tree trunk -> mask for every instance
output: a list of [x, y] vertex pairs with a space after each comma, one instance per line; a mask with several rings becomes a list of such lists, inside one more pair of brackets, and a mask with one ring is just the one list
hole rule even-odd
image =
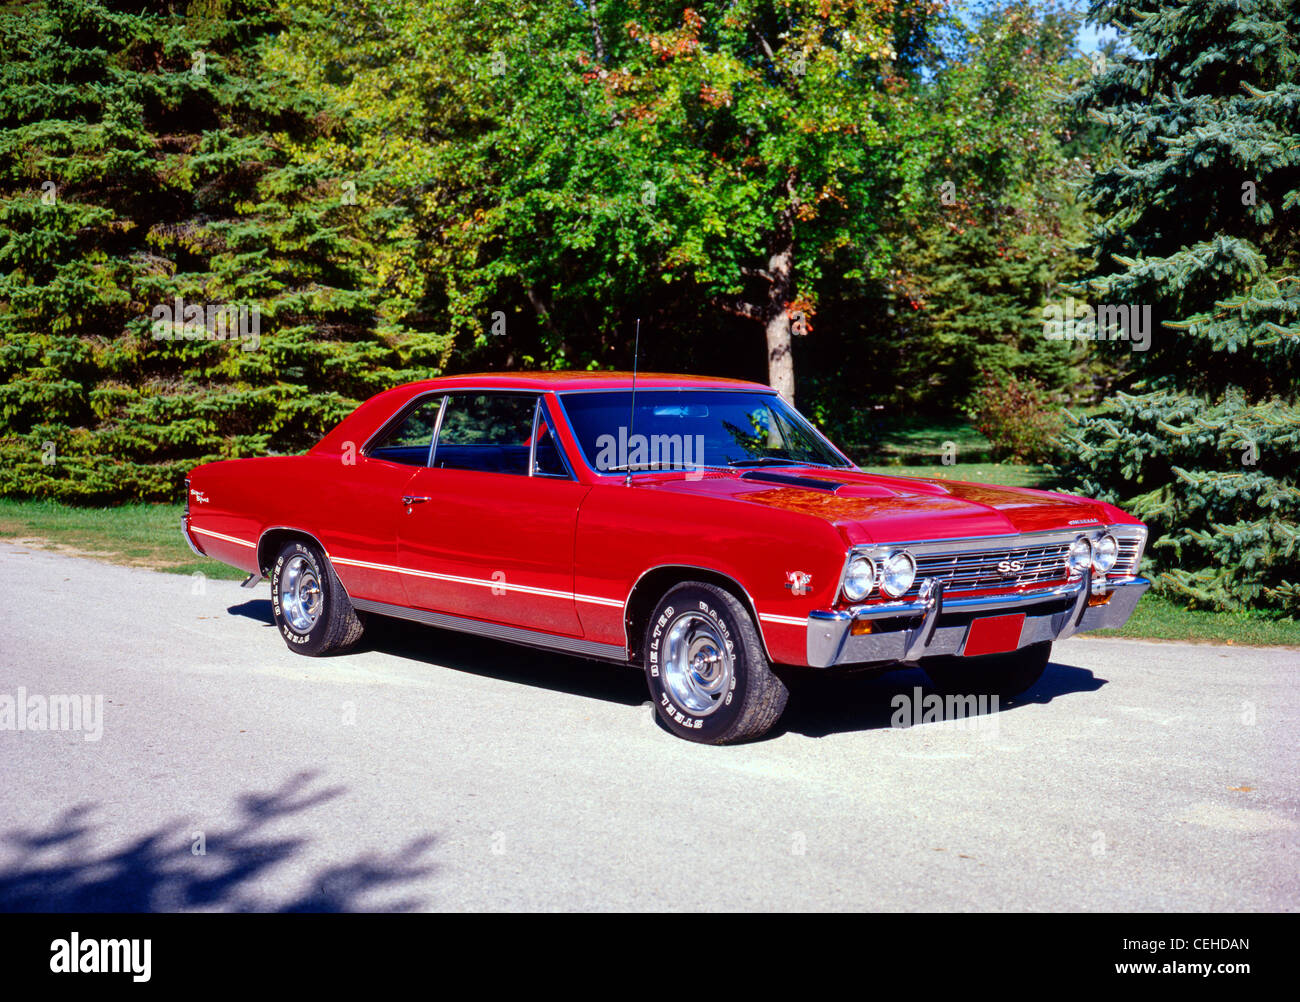
[[766, 340], [768, 352], [769, 374], [769, 384], [793, 406], [795, 388], [793, 360], [791, 350], [791, 334], [789, 320], [784, 311], [772, 317], [766, 322]]
[[772, 247], [768, 268], [771, 281], [763, 314], [768, 354], [769, 384], [793, 405], [795, 389], [791, 328], [788, 306], [793, 297], [793, 265], [794, 259], [793, 206], [788, 204], [782, 211]]

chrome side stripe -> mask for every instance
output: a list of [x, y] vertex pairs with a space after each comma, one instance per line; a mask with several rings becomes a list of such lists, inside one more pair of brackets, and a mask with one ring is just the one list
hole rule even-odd
[[759, 618], [763, 621], [782, 625], [795, 626], [803, 628], [807, 627], [808, 623], [807, 617], [794, 617], [770, 614], [760, 614]]
[[512, 592], [571, 600], [622, 609], [622, 600], [576, 594], [558, 590], [509, 583], [504, 581], [451, 575], [396, 566], [331, 556], [332, 562], [339, 565], [403, 574], [452, 583], [500, 589], [507, 593]]
[[[463, 585], [502, 589], [507, 594], [511, 592], [575, 601], [586, 604], [618, 609], [624, 609], [624, 601], [620, 599], [573, 593], [552, 589], [510, 583], [503, 581], [445, 574], [336, 556], [327, 552], [326, 557], [336, 565], [401, 574]], [[190, 525], [189, 531], [255, 549], [257, 543]], [[782, 625], [805, 627], [808, 619], [770, 614], [759, 614], [760, 621]], [[626, 649], [606, 644], [595, 645], [608, 651], [590, 656], [611, 657], [610, 651], [621, 651], [619, 659], [625, 660]], [[475, 626], [468, 631], [477, 633], [480, 620], [463, 620]], [[353, 599], [353, 604], [360, 608], [362, 604], [377, 605], [365, 600]], [[438, 614], [407, 610], [421, 616]], [[568, 647], [555, 647], [577, 653], [584, 652]], [[387, 612], [388, 615], [401, 616], [400, 612]], [[592, 644], [587, 641], [574, 641], [580, 644]], [[519, 629], [512, 627], [500, 627], [504, 630]], [[455, 626], [446, 626], [450, 629], [462, 629]], [[390, 609], [404, 609], [393, 605]], [[543, 638], [551, 635], [537, 634]]]
[[356, 598], [351, 602], [357, 610], [410, 620], [422, 624], [519, 644], [604, 660], [627, 662], [627, 648], [616, 645], [563, 636], [512, 626]]
[[257, 545], [253, 542], [190, 525], [189, 531], [251, 548]]

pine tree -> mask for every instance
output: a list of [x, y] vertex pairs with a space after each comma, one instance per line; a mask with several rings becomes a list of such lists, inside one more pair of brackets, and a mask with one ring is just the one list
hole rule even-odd
[[[299, 154], [320, 133], [344, 130], [340, 115], [267, 66], [264, 55], [281, 27], [271, 5], [253, 0], [195, 0], [186, 8], [164, 1], [51, 0], [0, 10], [0, 333], [0, 492], [85, 502], [178, 497], [185, 471], [201, 460], [305, 449], [361, 399], [394, 383], [434, 374], [448, 342], [442, 334], [409, 329], [400, 322], [411, 311], [409, 289], [384, 274], [385, 251], [375, 240], [401, 229], [401, 212], [366, 205], [367, 176], [338, 177]], [[179, 297], [203, 318], [167, 317]]]
[[900, 381], [917, 402], [938, 402], [953, 410], [975, 407], [985, 388], [1005, 388], [1011, 380], [1031, 381], [1044, 387], [1048, 396], [1065, 396], [1079, 379], [1079, 357], [1042, 338], [1041, 307], [1063, 281], [1078, 278], [1082, 263], [1072, 248], [1084, 238], [1084, 213], [1071, 196], [1078, 167], [1065, 151], [1071, 124], [1059, 101], [1076, 60], [1071, 57], [1078, 16], [1020, 0], [984, 6], [975, 25], [936, 74], [928, 95], [927, 128], [936, 138], [911, 140], [933, 148], [928, 169], [932, 191], [906, 236], [894, 286], [906, 310], [915, 310]]
[[[1149, 551], [1159, 586], [1196, 604], [1221, 608], [1266, 606], [1294, 613], [1300, 604], [1297, 456], [1300, 434], [1297, 387], [1300, 353], [1300, 7], [1289, 0], [1098, 1], [1091, 6], [1090, 21], [1117, 25], [1133, 48], [1083, 87], [1076, 100], [1116, 138], [1120, 157], [1095, 173], [1085, 191], [1103, 218], [1092, 240], [1096, 271], [1091, 283], [1092, 299], [1103, 305], [1151, 306], [1153, 325], [1148, 351], [1133, 353], [1132, 383], [1109, 401], [1106, 413], [1079, 420], [1070, 441], [1072, 460], [1066, 470], [1080, 492], [1110, 498], [1150, 523], [1155, 541]], [[1110, 348], [1126, 351], [1137, 343], [1108, 339]]]

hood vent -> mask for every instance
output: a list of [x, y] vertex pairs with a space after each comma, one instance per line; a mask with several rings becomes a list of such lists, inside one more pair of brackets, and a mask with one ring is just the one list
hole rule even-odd
[[742, 474], [740, 479], [748, 481], [755, 481], [834, 493], [844, 485], [839, 482], [789, 474], [757, 470], [751, 470]]

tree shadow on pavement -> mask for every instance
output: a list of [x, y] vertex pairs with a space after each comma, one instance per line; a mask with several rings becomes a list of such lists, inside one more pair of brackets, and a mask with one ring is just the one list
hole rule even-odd
[[[341, 787], [319, 787], [316, 773], [302, 771], [268, 793], [246, 793], [237, 798], [235, 824], [226, 830], [205, 831], [204, 855], [193, 852], [202, 823], [174, 820], [124, 842], [93, 819], [102, 809], [94, 804], [74, 805], [42, 829], [15, 829], [0, 836], [0, 912], [169, 912], [187, 910], [220, 911], [337, 912], [377, 909], [362, 902], [362, 897], [430, 874], [436, 868], [423, 860], [434, 841], [431, 837], [418, 838], [389, 854], [369, 854], [318, 870], [306, 883], [305, 889], [286, 900], [268, 901], [257, 885], [278, 865], [290, 861], [307, 847], [309, 839], [273, 833], [270, 829], [278, 823], [332, 800], [344, 792]], [[405, 911], [420, 907], [421, 902], [409, 898], [382, 902], [383, 911]]]
[[[809, 669], [782, 672], [791, 690], [790, 701], [779, 725], [781, 732], [789, 731], [811, 737], [895, 727], [900, 705], [895, 698], [902, 696], [913, 702], [918, 686], [922, 691], [922, 698], [937, 692], [922, 669], [910, 668], [890, 671], [849, 674], [827, 674]], [[1039, 681], [1024, 693], [1012, 699], [1000, 699], [995, 713], [1005, 713], [1029, 704], [1045, 704], [1061, 696], [1095, 691], [1107, 683], [1089, 670], [1053, 661], [1049, 663]], [[936, 724], [959, 718], [945, 700]]]

